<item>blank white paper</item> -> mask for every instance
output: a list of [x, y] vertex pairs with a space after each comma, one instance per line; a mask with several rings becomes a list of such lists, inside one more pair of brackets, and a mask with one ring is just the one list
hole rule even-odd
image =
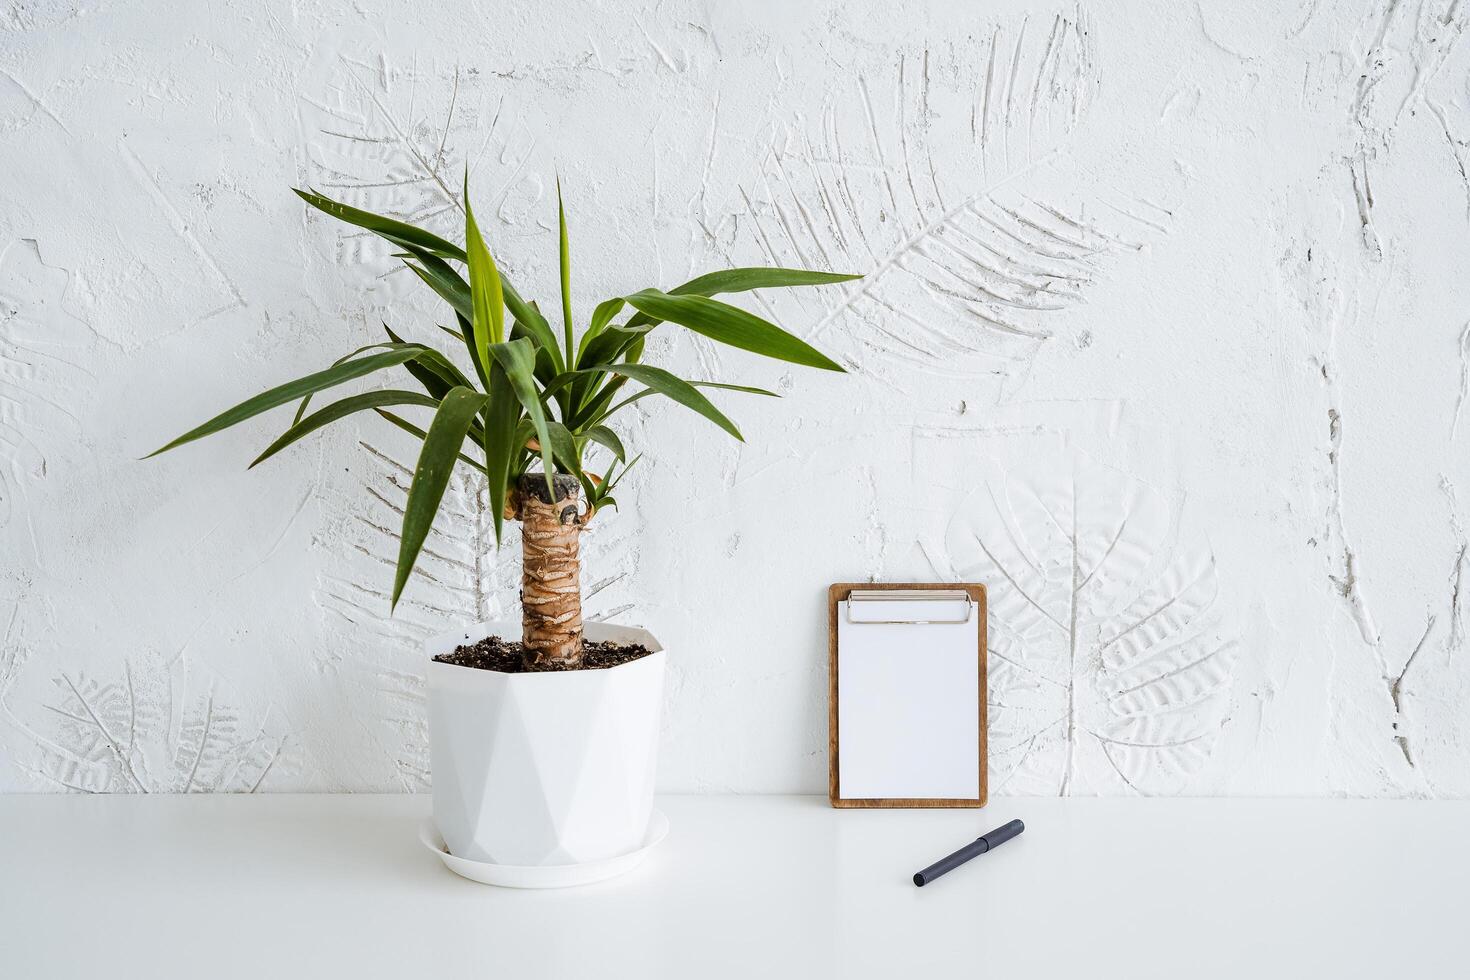
[[[838, 609], [838, 740], [839, 796], [844, 799], [899, 798], [937, 798], [974, 799], [979, 797], [979, 649], [975, 605], [966, 623], [849, 623], [847, 600]], [[921, 619], [954, 615], [954, 601], [915, 600], [857, 604], [860, 617], [890, 620]]]

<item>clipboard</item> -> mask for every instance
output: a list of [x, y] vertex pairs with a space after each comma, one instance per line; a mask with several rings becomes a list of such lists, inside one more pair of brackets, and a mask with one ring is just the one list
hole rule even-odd
[[985, 585], [976, 583], [838, 583], [829, 588], [829, 802], [836, 808], [983, 807], [987, 799], [986, 685], [987, 606]]

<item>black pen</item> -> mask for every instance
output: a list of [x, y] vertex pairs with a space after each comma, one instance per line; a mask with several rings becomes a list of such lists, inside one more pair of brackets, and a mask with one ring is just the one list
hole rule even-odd
[[981, 854], [1022, 833], [1025, 829], [1022, 820], [1016, 819], [981, 836], [973, 842], [950, 854], [914, 875], [913, 880], [914, 884], [921, 887]]

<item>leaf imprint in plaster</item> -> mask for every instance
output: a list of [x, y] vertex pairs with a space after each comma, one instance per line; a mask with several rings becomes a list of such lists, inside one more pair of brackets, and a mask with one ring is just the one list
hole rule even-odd
[[[998, 27], [975, 55], [969, 50], [899, 54], [893, 76], [862, 78], [824, 103], [816, 120], [799, 121], [764, 152], [759, 179], [739, 189], [744, 213], [733, 217], [740, 234], [770, 264], [864, 272], [867, 278], [844, 290], [814, 290], [779, 301], [806, 305], [818, 341], [831, 330], [833, 344], [855, 334], [871, 352], [938, 373], [1007, 375], [1025, 365], [1053, 332], [1053, 315], [1079, 303], [1109, 252], [1142, 249], [1145, 236], [1164, 230], [1170, 213], [1148, 202], [1116, 203], [1100, 188], [1040, 186], [1041, 172], [1068, 146], [1098, 86], [1093, 29], [1080, 10]], [[848, 317], [863, 323], [862, 331], [832, 329]], [[852, 350], [846, 356], [862, 362], [870, 351]]]
[[[302, 96], [302, 120], [315, 131], [306, 136], [313, 186], [326, 195], [427, 228], [454, 241], [463, 234], [463, 214], [459, 194], [462, 167], [468, 165], [477, 187], [478, 210], [507, 218], [507, 201], [543, 195], [538, 176], [525, 172], [536, 145], [531, 134], [515, 123], [503, 97], [486, 91], [482, 73], [454, 68], [366, 66], [343, 55], [325, 54], [313, 68], [318, 94]], [[395, 249], [369, 233], [333, 221], [345, 262], [372, 261], [381, 265], [384, 276], [395, 276], [404, 269], [388, 257]]]
[[947, 548], [952, 565], [964, 579], [987, 584], [990, 604], [990, 754], [993, 787], [1010, 794], [1172, 793], [1182, 791], [1206, 761], [1226, 717], [1237, 646], [1220, 628], [1215, 560], [1205, 541], [1179, 540], [1166, 499], [1139, 480], [1081, 457], [1070, 460], [1036, 462], [1012, 473], [996, 469], [963, 501], [948, 527]]
[[86, 673], [63, 672], [55, 678], [55, 697], [42, 705], [47, 721], [25, 727], [40, 755], [35, 773], [56, 786], [79, 792], [189, 793], [194, 792], [256, 792], [281, 760], [288, 738], [271, 723], [269, 709], [257, 722], [248, 722], [212, 688], [191, 689], [187, 668], [152, 657], [124, 662], [119, 675], [100, 679]]

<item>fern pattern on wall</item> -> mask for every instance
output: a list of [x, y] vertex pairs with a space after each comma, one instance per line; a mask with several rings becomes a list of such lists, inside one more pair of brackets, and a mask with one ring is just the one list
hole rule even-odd
[[[874, 355], [953, 376], [1018, 374], [1055, 331], [1054, 314], [1079, 304], [1107, 255], [1142, 248], [1146, 237], [1166, 230], [1167, 210], [1144, 201], [1114, 202], [1118, 195], [1090, 180], [1086, 186], [1045, 174], [1077, 133], [1099, 81], [1087, 16], [1074, 11], [997, 28], [982, 43], [900, 56], [891, 79], [858, 78], [828, 99], [815, 120], [790, 126], [764, 154], [760, 176], [741, 189], [743, 210], [734, 219], [751, 247], [769, 263], [863, 271], [867, 277], [846, 290], [799, 297], [815, 343], [836, 343], [851, 335], [848, 357], [856, 365]], [[950, 164], [937, 168], [935, 151]]]
[[191, 689], [188, 671], [181, 662], [169, 665], [150, 658], [146, 663], [123, 662], [119, 676], [103, 677], [64, 671], [54, 678], [55, 696], [42, 705], [49, 721], [27, 726], [39, 760], [34, 772], [52, 787], [79, 792], [172, 793], [215, 792], [255, 792], [265, 787], [289, 743], [267, 713], [258, 720], [248, 720], [213, 689]]
[[995, 791], [1014, 794], [1176, 793], [1203, 767], [1226, 719], [1237, 646], [1221, 625], [1215, 559], [1205, 542], [1179, 538], [1166, 498], [1140, 481], [1079, 455], [1065, 460], [1038, 460], [1010, 472], [992, 466], [989, 477], [965, 499], [949, 525], [946, 550], [958, 577], [988, 583], [990, 610], [990, 757]]

